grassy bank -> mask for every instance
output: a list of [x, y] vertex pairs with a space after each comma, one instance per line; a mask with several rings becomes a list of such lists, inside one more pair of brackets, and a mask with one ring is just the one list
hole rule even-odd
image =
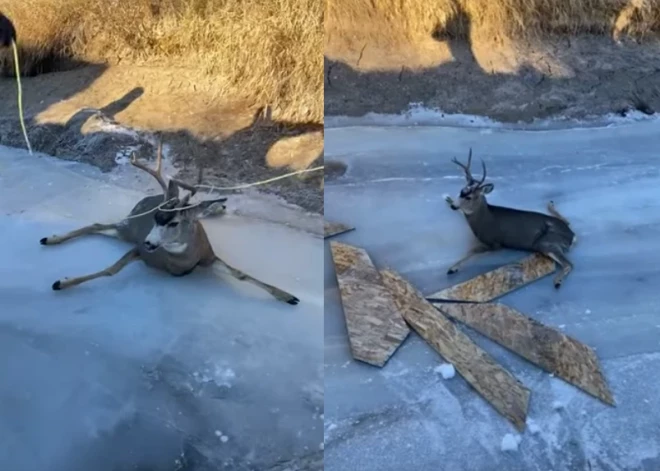
[[[72, 61], [119, 63], [159, 63], [198, 72], [200, 79], [213, 78], [220, 96], [247, 99], [259, 105], [272, 105], [282, 120], [319, 122], [323, 121], [323, 0], [109, 0], [101, 2], [85, 0], [8, 0], [2, 4], [2, 11], [13, 20], [18, 31], [23, 72], [30, 75], [59, 69]], [[6, 55], [1, 65], [4, 73], [12, 73]]]
[[328, 0], [326, 30], [328, 35], [343, 36], [348, 31], [356, 31], [361, 36], [368, 36], [380, 42], [405, 38], [410, 40], [434, 34], [453, 37], [460, 37], [466, 35], [468, 21], [472, 30], [479, 30], [491, 35], [503, 34], [509, 36], [592, 33], [599, 34], [611, 34], [615, 29], [634, 35], [643, 35], [660, 30], [660, 2], [655, 0], [408, 0], [404, 2], [397, 0]]

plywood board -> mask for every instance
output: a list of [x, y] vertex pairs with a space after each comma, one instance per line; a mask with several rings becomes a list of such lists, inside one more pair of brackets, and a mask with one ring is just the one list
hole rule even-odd
[[527, 414], [530, 392], [525, 386], [473, 342], [448, 319], [433, 307], [420, 293], [398, 274], [390, 270], [382, 270], [381, 275], [383, 282], [392, 294], [399, 311], [416, 332], [427, 342], [448, 362], [452, 363], [461, 376], [501, 414], [511, 421], [518, 430], [524, 430]]
[[595, 353], [591, 348], [555, 329], [544, 325], [506, 305], [495, 303], [474, 304], [470, 303], [433, 303], [441, 312], [467, 325], [538, 366], [574, 385], [595, 397], [610, 405], [614, 405], [614, 400], [606, 382]]
[[355, 229], [356, 228], [340, 223], [334, 222], [330, 222], [326, 220], [324, 223], [324, 239], [326, 239]]
[[518, 262], [506, 265], [478, 276], [467, 281], [450, 287], [427, 296], [428, 300], [446, 300], [476, 302], [486, 302], [491, 301], [512, 291], [548, 275], [555, 270], [555, 262], [540, 254], [533, 254]]
[[392, 297], [383, 284], [379, 273], [364, 249], [337, 242], [330, 242], [331, 249], [353, 357], [364, 362], [377, 366], [382, 367], [410, 332], [408, 327], [396, 308]]

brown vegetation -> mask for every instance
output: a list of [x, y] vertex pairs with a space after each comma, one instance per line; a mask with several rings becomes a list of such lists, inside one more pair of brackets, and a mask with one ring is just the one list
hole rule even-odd
[[[31, 75], [65, 68], [73, 61], [133, 64], [165, 64], [195, 71], [200, 81], [213, 81], [218, 98], [247, 99], [258, 105], [271, 105], [279, 118], [301, 122], [322, 122], [323, 118], [323, 0], [112, 0], [93, 2], [86, 0], [8, 0], [2, 4], [3, 12], [13, 20], [18, 31], [23, 74]], [[10, 61], [0, 58], [0, 69], [11, 74]]]
[[625, 116], [633, 109], [648, 114], [660, 109], [660, 92], [657, 59], [660, 46], [660, 0], [429, 0], [328, 0], [325, 25], [325, 115], [361, 116], [367, 113], [405, 113], [412, 103], [444, 112], [483, 115], [505, 122], [530, 122], [551, 117], [581, 119], [613, 113]]
[[328, 0], [327, 9], [326, 34], [328, 39], [342, 34], [346, 31], [356, 31], [361, 37], [369, 36], [373, 39], [382, 41], [402, 39], [414, 40], [418, 38], [438, 35], [456, 38], [461, 37], [467, 32], [466, 23], [454, 21], [457, 16], [469, 20], [471, 29], [483, 31], [495, 36], [502, 35], [513, 37], [549, 34], [574, 34], [585, 33], [608, 34], [618, 29], [633, 35], [643, 35], [660, 29], [660, 2], [656, 0], [434, 0], [411, 0], [404, 2], [397, 0]]

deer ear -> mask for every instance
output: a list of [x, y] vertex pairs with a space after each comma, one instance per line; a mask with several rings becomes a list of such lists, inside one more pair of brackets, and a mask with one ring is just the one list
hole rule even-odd
[[206, 200], [201, 202], [194, 207], [187, 210], [189, 215], [190, 215], [196, 219], [200, 219], [208, 217], [214, 215], [220, 215], [225, 211], [226, 207], [223, 203], [227, 201], [227, 198], [220, 198], [218, 199]]
[[492, 192], [494, 188], [494, 185], [490, 183], [482, 186], [481, 189], [482, 194], [488, 194]]
[[175, 198], [178, 198], [179, 194], [179, 187], [178, 185], [174, 180], [170, 180], [169, 182], [165, 199], [168, 200]]

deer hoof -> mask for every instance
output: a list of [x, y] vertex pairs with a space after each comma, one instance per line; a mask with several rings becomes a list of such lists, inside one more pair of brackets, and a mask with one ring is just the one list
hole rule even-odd
[[459, 269], [453, 267], [449, 269], [448, 268], [447, 275], [451, 275], [456, 273], [458, 270]]
[[58, 281], [54, 282], [52, 286], [52, 289], [55, 290], [60, 290], [61, 288], [61, 283], [59, 279]]
[[296, 305], [299, 303], [299, 299], [294, 296], [291, 296], [286, 302], [291, 305]]
[[40, 244], [43, 245], [47, 245], [48, 239], [49, 238], [45, 237], [40, 239]]
[[555, 289], [559, 289], [561, 287], [562, 283], [560, 282], [554, 282], [554, 285]]

